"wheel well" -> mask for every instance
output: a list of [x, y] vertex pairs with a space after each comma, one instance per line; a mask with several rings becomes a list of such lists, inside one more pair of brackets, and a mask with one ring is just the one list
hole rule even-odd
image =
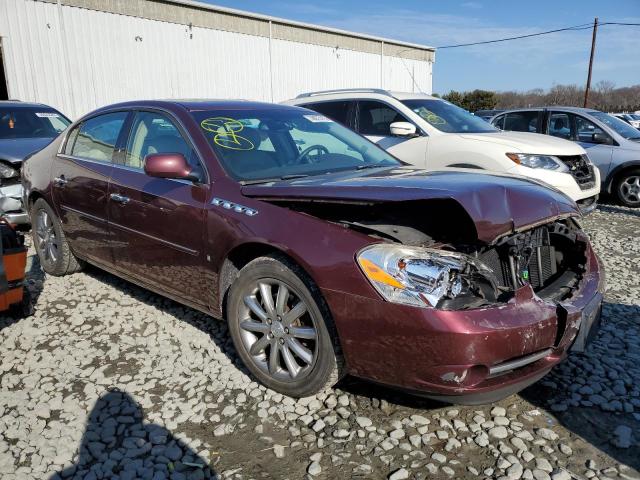
[[259, 243], [246, 243], [238, 246], [229, 252], [222, 265], [219, 276], [218, 306], [222, 317], [225, 315], [226, 302], [229, 289], [241, 269], [250, 262], [255, 259], [264, 256], [276, 254], [286, 257], [290, 261], [306, 271], [297, 261], [283, 251], [273, 246]]
[[632, 170], [640, 170], [640, 161], [639, 161], [620, 167], [612, 173], [608, 182], [606, 190], [609, 194], [613, 193], [614, 187], [617, 181], [619, 180], [620, 176]]

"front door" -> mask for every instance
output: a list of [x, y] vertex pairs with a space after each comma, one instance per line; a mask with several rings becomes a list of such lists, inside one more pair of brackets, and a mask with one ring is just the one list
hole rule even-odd
[[52, 194], [55, 206], [72, 250], [81, 257], [100, 263], [112, 264], [109, 233], [107, 222], [107, 203], [109, 179], [112, 171], [115, 146], [122, 132], [127, 112], [115, 112], [94, 116], [84, 121], [70, 132], [63, 150], [55, 159], [52, 170]]
[[209, 188], [208, 184], [196, 184], [190, 181], [149, 177], [144, 171], [144, 160], [147, 155], [155, 153], [181, 153], [193, 164], [194, 168], [203, 171], [197, 155], [175, 122], [164, 113], [152, 111], [141, 111], [136, 113], [131, 128], [124, 155], [114, 167], [109, 190], [108, 213], [110, 225], [114, 237], [113, 254], [116, 266], [119, 270], [173, 296], [183, 298], [195, 303], [206, 305], [205, 256], [203, 251], [204, 239], [204, 208]]
[[401, 160], [416, 166], [425, 168], [427, 159], [426, 158], [428, 137], [420, 136], [410, 138], [391, 135], [390, 124], [396, 122], [411, 122], [403, 115], [392, 107], [380, 101], [367, 100], [358, 102], [356, 121], [358, 133], [365, 136], [376, 144]]
[[592, 122], [582, 116], [567, 112], [551, 111], [549, 115], [548, 130], [550, 135], [578, 142], [585, 150], [589, 158], [600, 170], [602, 182], [606, 179], [611, 165], [611, 161], [614, 147], [610, 144], [595, 143], [592, 136], [596, 133], [609, 137], [609, 135]]

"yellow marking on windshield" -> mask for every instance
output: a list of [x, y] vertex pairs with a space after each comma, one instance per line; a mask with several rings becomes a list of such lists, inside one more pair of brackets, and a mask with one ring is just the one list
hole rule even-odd
[[447, 123], [446, 120], [434, 113], [423, 107], [420, 107], [416, 112], [424, 119], [428, 122], [433, 125], [443, 125]]
[[215, 144], [223, 148], [234, 150], [251, 150], [255, 148], [254, 144], [247, 138], [238, 134], [244, 129], [244, 125], [238, 120], [226, 117], [214, 117], [205, 119], [201, 123], [201, 129], [215, 134], [213, 140]]

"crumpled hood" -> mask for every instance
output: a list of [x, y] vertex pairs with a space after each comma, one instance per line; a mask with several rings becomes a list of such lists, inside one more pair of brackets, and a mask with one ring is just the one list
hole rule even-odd
[[0, 140], [0, 159], [12, 163], [19, 163], [32, 154], [37, 152], [53, 141], [54, 138], [42, 137], [38, 137], [36, 138], [1, 139]]
[[371, 203], [373, 209], [377, 203], [415, 201], [434, 199], [451, 199], [457, 201], [466, 211], [475, 224], [479, 240], [489, 243], [498, 237], [522, 228], [546, 222], [559, 217], [580, 215], [577, 207], [572, 200], [560, 192], [518, 177], [474, 172], [450, 171], [433, 172], [409, 167], [395, 167], [337, 173], [299, 179], [242, 186], [242, 193], [246, 196], [268, 200], [345, 202], [354, 203]]
[[458, 134], [461, 139], [472, 141], [487, 142], [503, 145], [505, 147], [516, 153], [523, 153], [553, 155], [581, 155], [585, 153], [584, 149], [577, 143], [548, 135], [533, 133], [505, 131], [494, 132], [478, 134]]

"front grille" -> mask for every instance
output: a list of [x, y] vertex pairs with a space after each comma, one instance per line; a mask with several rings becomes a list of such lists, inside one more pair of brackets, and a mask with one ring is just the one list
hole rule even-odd
[[585, 190], [593, 188], [595, 185], [595, 179], [594, 168], [586, 155], [576, 155], [572, 156], [559, 156], [558, 158], [566, 164], [569, 169], [569, 173], [573, 176], [581, 190]]

